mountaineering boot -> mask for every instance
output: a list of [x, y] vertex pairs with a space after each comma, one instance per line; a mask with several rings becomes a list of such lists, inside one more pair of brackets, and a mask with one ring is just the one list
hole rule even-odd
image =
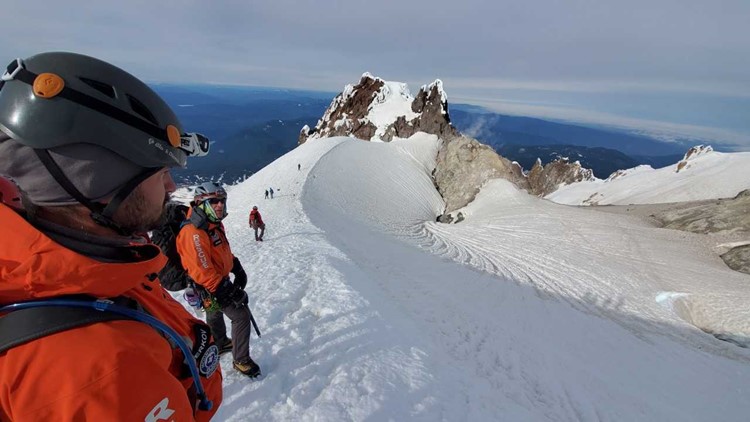
[[259, 367], [251, 358], [248, 358], [248, 361], [243, 363], [237, 362], [233, 362], [233, 366], [236, 370], [245, 375], [249, 377], [254, 378], [262, 374]]
[[223, 344], [218, 346], [219, 348], [219, 354], [221, 355], [232, 351], [233, 344], [231, 339], [227, 339], [227, 341]]

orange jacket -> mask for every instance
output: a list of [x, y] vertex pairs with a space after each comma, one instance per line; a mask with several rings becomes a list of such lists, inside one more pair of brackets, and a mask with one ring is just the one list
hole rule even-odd
[[[186, 224], [180, 231], [176, 240], [176, 246], [183, 266], [191, 278], [210, 292], [214, 294], [222, 279], [228, 276], [233, 266], [233, 255], [224, 231], [223, 225], [219, 224], [208, 223], [207, 231], [192, 224]], [[192, 216], [192, 208], [188, 217]]]
[[[220, 370], [201, 380], [209, 398], [215, 404], [212, 411], [194, 411], [188, 395], [193, 379], [181, 375], [184, 356], [153, 328], [141, 322], [120, 320], [93, 324], [53, 334], [13, 348], [0, 355], [0, 420], [27, 421], [80, 421], [84, 420], [115, 421], [157, 420], [161, 417], [176, 421], [208, 421], [222, 402], [222, 379]], [[0, 244], [0, 303], [5, 304], [26, 300], [72, 294], [86, 294], [102, 298], [122, 295], [136, 300], [154, 317], [167, 324], [183, 337], [195, 341], [194, 325], [201, 322], [193, 317], [161, 287], [155, 275], [166, 264], [166, 259], [152, 243], [131, 247], [143, 256], [150, 257], [134, 263], [105, 263], [83, 256], [56, 243], [6, 206], [0, 205], [0, 232], [5, 237]]]

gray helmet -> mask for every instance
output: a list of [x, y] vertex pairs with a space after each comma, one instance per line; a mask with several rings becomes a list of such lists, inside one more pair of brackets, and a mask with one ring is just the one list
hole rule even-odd
[[[228, 214], [226, 204], [227, 193], [223, 187], [217, 183], [213, 182], [206, 182], [194, 188], [194, 198], [193, 203], [198, 209], [202, 210], [208, 220], [213, 223], [218, 223], [229, 215]], [[224, 203], [222, 214], [218, 215], [211, 205], [214, 199], [218, 199], [225, 202]]]
[[[205, 155], [208, 151], [208, 141], [205, 137], [183, 133], [181, 124], [169, 106], [148, 86], [130, 74], [110, 64], [88, 56], [64, 52], [41, 53], [24, 60], [17, 59], [8, 66], [0, 81], [0, 138], [8, 136], [14, 141], [7, 143], [16, 152], [12, 159], [20, 159], [25, 149], [33, 151], [51, 176], [71, 197], [91, 210], [91, 217], [99, 224], [113, 228], [123, 234], [129, 234], [112, 220], [115, 212], [126, 197], [143, 181], [164, 167], [185, 166], [187, 155]], [[134, 169], [131, 178], [123, 184], [119, 177], [112, 198], [104, 205], [96, 197], [84, 195], [77, 184], [76, 176], [91, 176], [86, 174], [66, 174], [53, 155], [66, 157], [71, 148], [80, 153], [73, 161], [83, 163], [83, 156], [93, 156], [94, 161], [104, 161], [119, 157], [131, 166], [119, 165], [113, 168]], [[111, 192], [111, 189], [94, 189], [99, 192]]]
[[41, 53], [24, 60], [18, 59], [10, 64], [0, 83], [0, 129], [22, 144], [37, 149], [47, 149], [65, 145], [85, 143], [98, 145], [110, 150], [144, 168], [185, 166], [188, 153], [181, 148], [181, 143], [188, 140], [177, 117], [167, 104], [150, 88], [138, 79], [117, 67], [103, 61], [83, 55], [64, 52]]
[[226, 199], [227, 195], [226, 190], [222, 186], [215, 182], [206, 182], [197, 186], [194, 190], [194, 202], [199, 203], [207, 199], [212, 198], [221, 198]]

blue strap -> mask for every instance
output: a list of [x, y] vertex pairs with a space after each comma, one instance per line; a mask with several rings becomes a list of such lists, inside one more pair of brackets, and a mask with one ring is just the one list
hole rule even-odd
[[110, 300], [103, 299], [97, 300], [52, 299], [17, 303], [0, 307], [0, 313], [20, 311], [27, 309], [57, 307], [87, 308], [102, 312], [112, 313], [145, 323], [168, 337], [176, 345], [180, 348], [190, 371], [199, 401], [198, 408], [202, 410], [210, 410], [214, 404], [208, 399], [202, 385], [195, 360], [189, 347], [177, 332], [161, 321], [145, 313], [116, 304]]

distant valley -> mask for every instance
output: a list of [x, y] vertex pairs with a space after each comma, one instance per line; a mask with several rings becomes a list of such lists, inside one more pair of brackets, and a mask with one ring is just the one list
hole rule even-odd
[[155, 85], [154, 88], [176, 112], [186, 130], [203, 133], [211, 139], [211, 153], [207, 156], [189, 160], [188, 168], [175, 170], [174, 175], [178, 184], [188, 184], [207, 179], [220, 180], [231, 183], [252, 174], [295, 147], [300, 128], [305, 124], [314, 125], [330, 102], [333, 93], [264, 88], [197, 85]]
[[[205, 133], [212, 141], [212, 152], [209, 156], [190, 160], [188, 168], [175, 171], [175, 177], [179, 184], [188, 184], [207, 179], [220, 179], [229, 183], [239, 180], [256, 172], [277, 158], [296, 147], [300, 129], [304, 125], [314, 126], [334, 97], [336, 93], [263, 88], [196, 85], [153, 85], [154, 89], [173, 107], [187, 130]], [[545, 164], [559, 157], [566, 157], [592, 169], [597, 178], [605, 178], [616, 170], [644, 164], [657, 168], [676, 163], [692, 144], [682, 142], [666, 143], [646, 136], [524, 117], [500, 115], [472, 105], [450, 104], [451, 123], [459, 130], [494, 148], [499, 154], [522, 165], [525, 170], [529, 170], [538, 157]]]

